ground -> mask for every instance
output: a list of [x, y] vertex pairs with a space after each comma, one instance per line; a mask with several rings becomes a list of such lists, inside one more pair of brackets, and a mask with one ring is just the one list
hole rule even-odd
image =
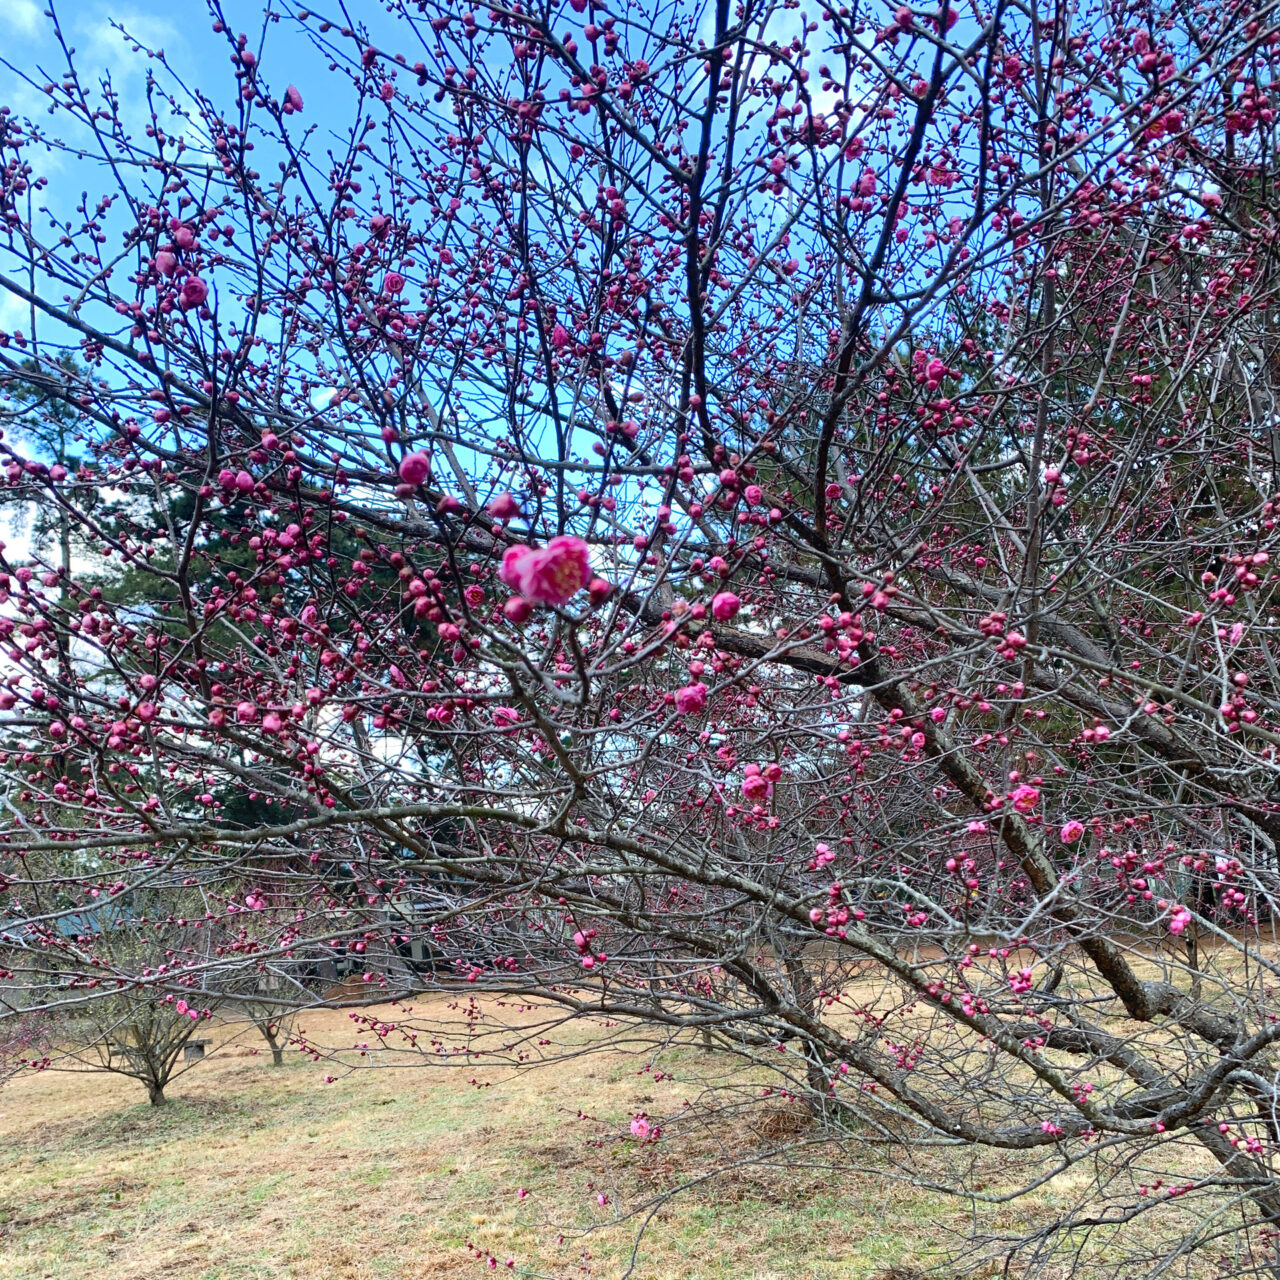
[[[854, 1169], [834, 1178], [814, 1159], [771, 1170], [744, 1167], [698, 1184], [658, 1206], [627, 1272], [639, 1227], [661, 1193], [749, 1150], [806, 1134], [797, 1111], [744, 1080], [741, 1109], [709, 1126], [680, 1122], [707, 1078], [732, 1076], [733, 1061], [692, 1044], [608, 1043], [618, 1031], [593, 1023], [569, 1033], [596, 1051], [532, 1069], [391, 1065], [405, 1060], [390, 1052], [348, 1053], [349, 1071], [291, 1048], [278, 1068], [251, 1027], [219, 1026], [211, 1055], [170, 1085], [168, 1105], [152, 1109], [138, 1082], [98, 1073], [29, 1073], [0, 1088], [0, 1257], [7, 1280], [93, 1276], [99, 1280], [284, 1280], [328, 1280], [504, 1274], [646, 1280], [863, 1280], [908, 1277], [941, 1257], [967, 1223], [964, 1203]], [[345, 1010], [312, 1011], [299, 1025], [316, 1041], [352, 1046], [367, 1037]], [[675, 1131], [648, 1145], [630, 1137], [629, 1122], [637, 1112], [672, 1118]], [[1053, 1190], [998, 1211], [996, 1226], [1014, 1227], [1052, 1202]]]

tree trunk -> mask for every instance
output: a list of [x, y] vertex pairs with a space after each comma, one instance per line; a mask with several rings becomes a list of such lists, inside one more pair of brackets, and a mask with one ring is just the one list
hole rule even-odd
[[271, 1024], [258, 1023], [258, 1028], [271, 1049], [273, 1066], [283, 1066], [283, 1047], [278, 1041], [275, 1027]]
[[[814, 1120], [824, 1120], [834, 1113], [830, 1078], [823, 1060], [823, 1049], [808, 1038], [801, 1037], [802, 1051], [806, 1061], [806, 1081], [809, 1090], [806, 1105]], [[783, 964], [791, 984], [794, 1001], [800, 1010], [815, 1021], [818, 1017], [817, 989], [804, 964], [801, 948], [794, 949], [784, 944], [782, 951]]]
[[150, 1104], [154, 1107], [164, 1105], [166, 1101], [164, 1094], [164, 1084], [153, 1080], [146, 1082]]

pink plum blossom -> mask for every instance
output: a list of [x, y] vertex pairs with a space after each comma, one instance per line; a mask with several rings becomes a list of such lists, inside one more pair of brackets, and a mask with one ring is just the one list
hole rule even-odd
[[753, 802], [758, 802], [767, 799], [772, 789], [767, 779], [761, 774], [760, 767], [754, 764], [749, 764], [745, 767], [742, 785], [742, 792], [747, 799]]
[[681, 715], [689, 715], [699, 712], [705, 708], [708, 695], [708, 688], [706, 684], [700, 681], [677, 689], [674, 695], [676, 711]]
[[407, 454], [402, 460], [399, 467], [399, 474], [404, 483], [416, 486], [422, 484], [428, 477], [431, 471], [430, 460], [425, 453], [419, 451]]
[[191, 310], [204, 304], [208, 296], [209, 291], [207, 283], [199, 277], [192, 275], [185, 280], [180, 291], [179, 304], [182, 310]]
[[548, 605], [564, 605], [591, 580], [589, 549], [583, 540], [570, 535], [562, 535], [552, 539], [544, 548], [537, 549], [527, 546], [511, 546], [504, 555], [499, 576], [505, 584], [533, 603]]
[[519, 625], [525, 622], [532, 614], [532, 605], [520, 595], [514, 595], [503, 604], [503, 613], [512, 623]]
[[716, 620], [723, 622], [731, 620], [738, 612], [741, 604], [739, 596], [730, 590], [715, 595], [712, 602], [712, 613]]
[[1026, 813], [1031, 811], [1039, 801], [1040, 793], [1038, 789], [1027, 784], [1021, 784], [1011, 792], [1009, 798], [1014, 808], [1021, 813]]
[[507, 520], [517, 517], [521, 514], [521, 507], [517, 498], [510, 493], [502, 493], [492, 498], [487, 507], [488, 514], [497, 519]]

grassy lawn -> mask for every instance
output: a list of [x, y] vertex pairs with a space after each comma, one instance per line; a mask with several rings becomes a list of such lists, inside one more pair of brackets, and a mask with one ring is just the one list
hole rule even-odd
[[[167, 1276], [205, 1280], [454, 1276], [497, 1274], [622, 1277], [641, 1224], [663, 1192], [776, 1138], [796, 1116], [744, 1078], [741, 1110], [710, 1125], [678, 1119], [708, 1080], [732, 1078], [735, 1060], [691, 1046], [613, 1047], [531, 1069], [388, 1065], [396, 1055], [374, 1053], [330, 1084], [334, 1063], [315, 1062], [292, 1048], [276, 1069], [252, 1030], [227, 1026], [209, 1057], [170, 1086], [168, 1106], [151, 1109], [138, 1083], [103, 1074], [32, 1073], [0, 1089], [0, 1272], [10, 1280], [91, 1276], [112, 1280]], [[856, 1167], [835, 1177], [821, 1167], [824, 1152], [800, 1147], [786, 1168], [733, 1167], [656, 1206], [631, 1273], [640, 1280], [772, 1280], [904, 1278], [938, 1258], [968, 1225], [965, 1204]], [[301, 1023], [318, 1042], [352, 1045], [352, 1023], [342, 1010], [308, 1014]], [[990, 1225], [1009, 1230], [1053, 1206], [1053, 1186], [1029, 1200], [993, 1209]], [[674, 1121], [656, 1144], [640, 1145], [627, 1134], [630, 1117], [640, 1110]], [[585, 1024], [574, 1032], [584, 1043], [611, 1033]], [[868, 1167], [886, 1158], [859, 1150], [855, 1158]]]

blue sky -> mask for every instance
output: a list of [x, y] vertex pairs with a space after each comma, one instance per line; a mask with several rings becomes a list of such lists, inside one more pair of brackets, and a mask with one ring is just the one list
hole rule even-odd
[[[118, 95], [126, 125], [139, 134], [146, 125], [145, 77], [154, 64], [132, 51], [118, 28], [123, 28], [148, 48], [162, 49], [173, 72], [190, 87], [205, 90], [216, 104], [229, 105], [237, 88], [226, 37], [212, 32], [212, 16], [203, 0], [62, 0], [57, 10], [83, 82], [92, 88], [94, 80], [109, 74]], [[304, 124], [344, 134], [350, 126], [352, 94], [347, 79], [328, 71], [324, 60], [288, 18], [270, 25], [260, 68], [272, 94], [280, 95], [291, 81], [298, 86], [305, 102]], [[65, 60], [43, 11], [46, 0], [0, 0], [0, 55], [39, 82], [62, 75]], [[95, 170], [93, 163], [33, 155], [38, 171], [49, 176], [52, 185], [40, 198], [67, 214], [85, 187], [94, 196], [115, 186], [109, 175]], [[47, 121], [47, 102], [40, 90], [0, 71], [0, 102], [37, 121]], [[222, 7], [234, 31], [245, 31], [256, 50], [263, 20], [262, 0], [226, 0]], [[802, 12], [776, 6], [769, 9], [767, 35], [781, 43], [800, 31]], [[30, 329], [26, 305], [0, 292], [0, 329]], [[783, 206], [765, 199], [752, 204], [761, 218], [760, 243], [769, 243], [774, 220], [782, 216]], [[376, 27], [389, 21], [380, 6], [363, 0], [350, 10]], [[697, 12], [704, 29], [715, 13], [710, 0], [689, 0], [680, 10]], [[563, 8], [563, 26], [581, 24], [566, 2]], [[70, 123], [65, 117], [52, 123], [53, 131], [64, 134]], [[829, 107], [819, 92], [814, 105], [819, 111]], [[0, 249], [0, 269], [6, 264]]]
[[[130, 49], [121, 27], [147, 48], [163, 51], [168, 64], [188, 88], [204, 90], [217, 103], [233, 102], [237, 89], [226, 36], [213, 33], [211, 15], [204, 0], [55, 0], [54, 6], [83, 84], [93, 93], [104, 76], [109, 76], [118, 93], [125, 122], [141, 131], [146, 122], [144, 91], [147, 71], [156, 65]], [[325, 125], [325, 108], [350, 102], [348, 93], [330, 94], [331, 77], [320, 58], [288, 19], [270, 25], [263, 67], [273, 92], [281, 93], [290, 82], [296, 83], [305, 98], [307, 123]], [[44, 14], [50, 0], [0, 0], [0, 57], [39, 83], [62, 75], [67, 62], [54, 37], [52, 21]], [[45, 96], [0, 66], [0, 102], [21, 116], [50, 123], [54, 133], [65, 136], [70, 125], [65, 116], [51, 123]], [[264, 5], [256, 0], [223, 0], [222, 7], [233, 31], [246, 33], [251, 47], [256, 48], [262, 30]], [[50, 202], [58, 201], [57, 175], [69, 168], [55, 157], [49, 166], [43, 157], [38, 166], [51, 177]], [[78, 194], [84, 183], [81, 175], [65, 194]], [[337, 128], [349, 122], [349, 115], [333, 120]]]
[[[76, 63], [87, 81], [108, 73], [118, 90], [125, 111], [141, 101], [148, 60], [132, 53], [120, 33], [111, 26], [113, 19], [150, 46], [163, 48], [177, 70], [201, 80], [209, 72], [199, 64], [202, 52], [207, 56], [212, 43], [212, 32], [205, 5], [179, 0], [174, 3], [117, 3], [110, 0], [66, 0], [55, 7], [67, 39], [76, 52]], [[38, 80], [42, 70], [52, 76], [60, 75], [66, 62], [52, 35], [52, 24], [44, 14], [48, 0], [4, 0], [0, 5], [0, 56]], [[22, 115], [48, 120], [45, 97], [0, 67], [0, 102]], [[24, 328], [25, 308], [6, 293], [0, 297], [0, 329]], [[45, 170], [51, 177], [50, 202], [56, 204], [60, 195], [56, 183], [60, 165], [54, 159]]]

